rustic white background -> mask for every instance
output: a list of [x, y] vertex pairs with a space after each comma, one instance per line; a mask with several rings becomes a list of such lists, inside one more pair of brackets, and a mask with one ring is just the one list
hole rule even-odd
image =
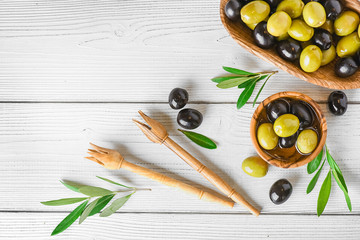
[[[359, 151], [360, 129], [360, 90], [345, 91], [350, 101], [347, 113], [339, 118], [330, 115], [325, 104], [330, 90], [312, 85], [281, 71], [271, 79], [261, 95], [259, 101], [274, 93], [286, 90], [301, 91], [319, 102], [328, 120], [328, 145], [344, 174], [353, 204], [353, 211], [348, 213], [343, 195], [334, 182], [328, 205], [320, 219], [316, 215], [316, 202], [320, 183], [309, 196], [304, 192], [311, 177], [307, 175], [305, 167], [289, 170], [270, 167], [268, 175], [261, 179], [250, 178], [241, 171], [241, 163], [244, 158], [255, 153], [249, 138], [249, 123], [254, 109], [249, 102], [240, 112], [235, 107], [239, 89], [223, 90], [217, 89], [210, 79], [223, 73], [221, 66], [231, 66], [254, 71], [273, 70], [277, 68], [249, 54], [236, 44], [224, 29], [219, 18], [219, 1], [192, 0], [178, 1], [155, 0], [0, 0], [0, 239], [246, 239], [360, 239], [360, 156]], [[90, 141], [119, 150], [128, 161], [150, 168], [211, 191], [216, 190], [196, 172], [164, 147], [149, 142], [131, 121], [141, 109], [164, 124], [177, 141], [246, 196], [258, 207], [262, 209], [262, 214], [256, 218], [239, 206], [231, 209], [198, 200], [193, 197], [123, 170], [109, 171], [83, 159]], [[119, 212], [108, 218], [91, 217], [80, 226], [76, 223], [59, 236], [50, 238], [51, 231], [75, 206], [53, 207], [43, 206], [38, 202], [79, 195], [64, 188], [57, 180], [64, 179], [111, 188], [113, 186], [96, 179], [96, 175], [107, 177], [132, 186], [153, 188], [152, 192], [138, 192]], [[204, 150], [191, 143], [177, 132], [176, 112], [167, 105], [168, 94], [175, 87], [185, 87], [190, 95], [190, 106], [204, 113], [204, 122], [197, 131], [214, 138], [220, 147], [216, 150]], [[268, 196], [269, 187], [279, 178], [289, 178], [294, 188], [292, 196], [285, 204], [277, 206], [271, 203]], [[319, 181], [325, 177], [326, 168]]]

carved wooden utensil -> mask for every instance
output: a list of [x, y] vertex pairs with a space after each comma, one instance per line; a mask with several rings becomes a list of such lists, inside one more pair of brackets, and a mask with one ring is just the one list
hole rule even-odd
[[101, 147], [97, 146], [94, 144], [90, 143], [94, 149], [89, 149], [89, 153], [92, 157], [85, 157], [85, 158], [95, 162], [105, 167], [105, 168], [113, 170], [122, 168], [146, 177], [152, 179], [161, 183], [168, 186], [178, 188], [186, 192], [196, 196], [200, 199], [207, 201], [214, 202], [221, 204], [228, 207], [233, 207], [234, 203], [233, 201], [226, 200], [219, 197], [178, 180], [169, 177], [160, 173], [154, 171], [131, 163], [125, 160], [122, 155], [118, 152], [114, 150]]
[[166, 146], [175, 153], [194, 169], [203, 175], [203, 176], [228, 197], [247, 208], [251, 213], [257, 216], [260, 214], [260, 211], [254, 207], [248, 202], [237, 192], [227, 183], [222, 179], [215, 173], [204, 165], [198, 160], [176, 143], [170, 138], [165, 127], [162, 124], [146, 115], [140, 110], [139, 113], [143, 119], [147, 122], [147, 125], [134, 119], [133, 120], [136, 124], [148, 138], [150, 140], [155, 143], [162, 144]]
[[[307, 73], [301, 70], [301, 68], [297, 64], [286, 61], [280, 57], [274, 49], [268, 50], [262, 49], [255, 45], [253, 40], [252, 31], [244, 24], [240, 22], [233, 22], [228, 19], [225, 14], [224, 8], [228, 0], [220, 0], [220, 17], [224, 26], [234, 40], [240, 45], [248, 51], [253, 54], [266, 61], [271, 63], [285, 71], [305, 81], [324, 87], [334, 89], [351, 89], [360, 88], [360, 71], [357, 71], [354, 75], [347, 78], [341, 78], [335, 75], [335, 63], [338, 59], [312, 73]], [[360, 0], [343, 0], [345, 7], [354, 11], [360, 14]]]

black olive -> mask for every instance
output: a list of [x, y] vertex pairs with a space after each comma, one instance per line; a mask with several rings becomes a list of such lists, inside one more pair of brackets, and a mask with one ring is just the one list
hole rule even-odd
[[298, 133], [295, 133], [295, 134], [289, 137], [280, 137], [279, 140], [279, 146], [282, 148], [288, 148], [292, 147], [296, 143], [298, 135]]
[[276, 49], [280, 57], [288, 61], [290, 61], [292, 62], [299, 59], [301, 54], [302, 49], [301, 45], [298, 41], [291, 39], [287, 39], [289, 40], [284, 40], [279, 42]]
[[172, 90], [169, 95], [168, 102], [171, 108], [176, 109], [180, 109], [184, 107], [187, 104], [188, 100], [188, 92], [184, 89], [180, 88], [176, 88]]
[[282, 99], [278, 99], [269, 103], [266, 108], [267, 115], [269, 120], [272, 122], [273, 122], [280, 116], [284, 114], [289, 113], [290, 108], [288, 102]]
[[331, 46], [333, 42], [332, 36], [331, 33], [326, 30], [321, 28], [316, 28], [315, 31], [313, 38], [313, 40], [314, 44], [318, 46], [321, 50], [328, 50]]
[[353, 58], [349, 57], [345, 58], [343, 58], [338, 61], [335, 66], [335, 72], [337, 76], [344, 78], [348, 77], [354, 74], [358, 69], [358, 65]]
[[177, 117], [177, 121], [180, 126], [186, 129], [194, 129], [200, 126], [202, 122], [203, 118], [202, 114], [198, 111], [197, 110], [188, 108], [189, 109], [184, 109], [179, 112]]
[[358, 65], [359, 67], [360, 65], [360, 48], [354, 56], [354, 59], [355, 61]]
[[297, 101], [299, 102], [294, 102], [291, 106], [291, 113], [298, 117], [300, 122], [299, 130], [302, 130], [312, 125], [313, 121], [313, 116], [312, 111], [307, 104], [301, 101]]
[[329, 96], [328, 101], [329, 111], [335, 115], [342, 115], [346, 112], [347, 108], [347, 101], [348, 103], [347, 97], [345, 93], [341, 91], [333, 91]]
[[341, 13], [343, 10], [343, 6], [341, 2], [342, 1], [336, 0], [326, 0], [323, 5], [325, 9], [327, 16], [327, 18], [331, 20], [335, 20]]
[[283, 0], [265, 0], [270, 6], [272, 9], [276, 9], [277, 5]]
[[267, 30], [267, 22], [259, 22], [261, 23], [257, 24], [253, 32], [253, 34], [254, 40], [256, 45], [263, 49], [267, 49], [271, 48], [275, 45], [276, 41], [276, 38], [270, 34]]
[[240, 20], [241, 19], [240, 12], [241, 8], [244, 6], [244, 2], [240, 0], [229, 0], [225, 6], [225, 14], [231, 21], [235, 21], [235, 22]]
[[280, 179], [273, 184], [270, 189], [269, 194], [271, 201], [275, 204], [281, 204], [288, 200], [292, 192], [292, 186], [290, 182], [288, 180], [284, 179]]

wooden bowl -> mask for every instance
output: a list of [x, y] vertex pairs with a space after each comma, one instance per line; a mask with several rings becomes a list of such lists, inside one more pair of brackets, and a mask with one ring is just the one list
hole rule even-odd
[[[243, 22], [232, 22], [225, 16], [224, 8], [228, 0], [221, 0], [220, 5], [220, 15], [222, 23], [231, 36], [237, 43], [250, 52], [264, 60], [273, 64], [283, 70], [303, 80], [324, 87], [334, 89], [351, 89], [360, 88], [360, 70], [349, 78], [341, 78], [335, 75], [335, 63], [337, 59], [313, 73], [307, 73], [302, 71], [298, 63], [287, 62], [280, 57], [274, 49], [262, 49], [256, 46], [253, 41], [252, 30], [247, 27]], [[360, 1], [356, 0], [342, 0], [342, 1], [348, 9], [352, 9], [359, 13], [360, 11]]]
[[[273, 95], [264, 100], [256, 109], [251, 120], [250, 127], [250, 134], [252, 142], [256, 150], [260, 157], [270, 164], [282, 168], [294, 168], [299, 167], [310, 162], [320, 153], [324, 146], [326, 141], [327, 133], [327, 125], [325, 117], [322, 112], [319, 105], [312, 99], [306, 95], [296, 92], [281, 92]], [[301, 155], [301, 158], [292, 159], [292, 157], [299, 154], [290, 153], [289, 158], [285, 159], [271, 155], [260, 146], [257, 140], [257, 129], [261, 114], [265, 107], [271, 102], [280, 98], [287, 98], [304, 101], [310, 105], [313, 109], [319, 122], [318, 127], [319, 142], [315, 150], [309, 155]], [[283, 151], [278, 147], [273, 151]]]

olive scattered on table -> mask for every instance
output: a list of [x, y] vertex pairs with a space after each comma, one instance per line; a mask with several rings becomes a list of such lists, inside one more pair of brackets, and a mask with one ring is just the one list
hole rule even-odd
[[284, 40], [279, 42], [277, 45], [276, 50], [280, 57], [288, 61], [293, 62], [299, 59], [302, 49], [301, 45], [298, 41], [291, 39], [287, 39], [289, 40]]
[[302, 130], [306, 128], [311, 126], [313, 122], [313, 116], [312, 116], [310, 108], [307, 105], [307, 104], [300, 101], [297, 102], [292, 104], [291, 107], [291, 113], [296, 116], [298, 117], [300, 123], [299, 125], [299, 129]]
[[267, 31], [267, 22], [260, 22], [255, 28], [253, 32], [253, 33], [255, 44], [261, 48], [266, 49], [272, 48], [276, 43], [276, 38]]
[[287, 201], [291, 195], [292, 193], [292, 186], [290, 182], [288, 180], [284, 179], [281, 179], [277, 181], [271, 186], [269, 193], [270, 200], [275, 204], [278, 205], [283, 203]]
[[338, 61], [335, 66], [335, 71], [336, 75], [343, 78], [353, 76], [351, 75], [355, 74], [359, 67], [355, 60], [351, 57], [346, 57], [348, 58], [343, 58], [339, 60]]
[[289, 113], [290, 109], [289, 103], [284, 100], [279, 99], [272, 102], [267, 105], [266, 108], [267, 115], [270, 121], [273, 122], [280, 116], [284, 114]]
[[180, 109], [184, 107], [187, 104], [189, 95], [188, 96], [188, 92], [184, 89], [180, 88], [175, 88], [170, 92], [168, 102], [171, 108], [176, 109]]
[[341, 91], [335, 91], [331, 93], [328, 98], [328, 106], [331, 113], [338, 116], [342, 115], [345, 113], [347, 109], [348, 101], [347, 97], [345, 93]]
[[203, 120], [203, 117], [201, 113], [197, 110], [189, 108], [185, 109], [180, 110], [177, 117], [177, 121], [180, 126], [186, 129], [194, 129], [200, 126]]
[[247, 174], [253, 177], [255, 177], [259, 178], [263, 177], [267, 174], [268, 168], [268, 163], [258, 156], [253, 156], [246, 158], [242, 163], [242, 170]]
[[316, 132], [314, 130], [310, 129], [306, 129], [306, 130], [301, 131], [298, 137], [296, 144], [297, 148], [300, 152], [304, 154], [308, 154], [314, 151], [318, 144], [318, 136]]
[[276, 135], [274, 131], [273, 126], [271, 123], [264, 123], [260, 125], [257, 130], [257, 140], [261, 147], [267, 150], [271, 150], [275, 148], [277, 146], [279, 137]]
[[284, 114], [277, 118], [274, 123], [274, 131], [278, 137], [289, 137], [296, 133], [298, 131], [299, 127], [299, 118], [296, 116], [292, 114]]

